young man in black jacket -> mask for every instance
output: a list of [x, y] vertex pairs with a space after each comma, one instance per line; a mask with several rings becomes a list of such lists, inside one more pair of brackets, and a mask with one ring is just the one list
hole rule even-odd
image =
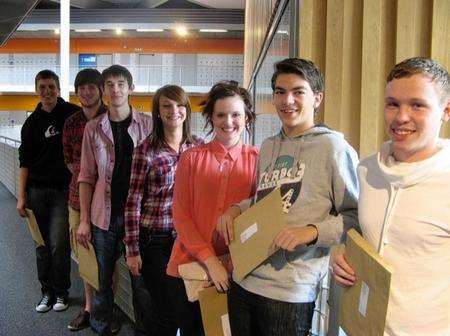
[[62, 133], [65, 120], [80, 108], [59, 98], [60, 92], [59, 78], [55, 73], [49, 70], [42, 70], [36, 75], [35, 82], [36, 91], [40, 98], [40, 102], [34, 111], [25, 122], [21, 131], [21, 144], [19, 148], [19, 157], [20, 165], [17, 210], [20, 216], [26, 217], [25, 208], [29, 208], [33, 211], [46, 246], [37, 246], [36, 250], [38, 277], [41, 284], [42, 298], [36, 306], [36, 311], [41, 313], [49, 311], [52, 307], [56, 311], [62, 311], [68, 308], [68, 291], [70, 287], [70, 252], [68, 214], [67, 204], [70, 173], [66, 167], [64, 162], [62, 142]]

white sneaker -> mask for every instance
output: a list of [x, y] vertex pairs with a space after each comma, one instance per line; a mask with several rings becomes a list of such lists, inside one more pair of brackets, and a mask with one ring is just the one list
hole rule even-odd
[[56, 297], [56, 301], [53, 306], [53, 310], [59, 312], [63, 311], [67, 309], [69, 305], [68, 304], [68, 299], [63, 297]]
[[37, 304], [35, 308], [37, 312], [42, 313], [44, 313], [48, 311], [52, 308], [52, 302], [51, 298], [49, 294], [44, 294], [41, 299], [39, 303]]

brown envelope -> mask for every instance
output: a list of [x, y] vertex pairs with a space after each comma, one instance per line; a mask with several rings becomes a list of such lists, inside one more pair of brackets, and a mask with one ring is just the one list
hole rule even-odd
[[44, 240], [43, 239], [39, 228], [34, 214], [32, 210], [27, 208], [25, 211], [27, 215], [27, 219], [28, 225], [31, 235], [33, 239], [37, 244], [41, 246], [45, 246]]
[[269, 194], [235, 219], [234, 224], [234, 238], [229, 247], [230, 252], [233, 263], [233, 276], [236, 281], [240, 281], [270, 256], [269, 249], [275, 237], [285, 225], [285, 218], [282, 209], [282, 200], [280, 192], [280, 188], [276, 188]]
[[390, 287], [391, 275], [394, 272], [392, 268], [356, 230], [352, 229], [347, 234], [347, 238], [345, 254], [348, 262], [354, 270], [357, 278], [356, 283], [352, 286], [347, 288], [343, 288], [339, 311], [339, 324], [349, 336], [378, 336], [384, 334]]
[[199, 300], [202, 318], [205, 334], [205, 336], [231, 336], [231, 333], [229, 325], [227, 301], [227, 294], [217, 292], [216, 288], [213, 286], [199, 292]]
[[98, 270], [98, 266], [95, 251], [92, 244], [88, 241], [88, 249], [78, 243], [77, 244], [78, 257], [79, 269], [80, 276], [93, 287], [98, 291], [99, 289]]

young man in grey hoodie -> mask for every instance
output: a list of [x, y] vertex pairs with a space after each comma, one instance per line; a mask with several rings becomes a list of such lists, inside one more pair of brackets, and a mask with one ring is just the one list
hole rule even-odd
[[[309, 335], [319, 283], [328, 270], [330, 245], [340, 244], [347, 229], [357, 225], [357, 208], [358, 188], [355, 168], [358, 163], [357, 154], [340, 133], [314, 124], [314, 115], [323, 100], [324, 80], [320, 71], [311, 61], [293, 58], [276, 63], [272, 82], [274, 106], [283, 125], [280, 133], [265, 140], [261, 146], [255, 200], [260, 200], [276, 187], [280, 185], [287, 225], [274, 240], [273, 249], [277, 251], [239, 283], [231, 281], [228, 297], [230, 324], [233, 335], [277, 335], [290, 336]], [[217, 228], [227, 243], [233, 237], [232, 226], [233, 219], [251, 205], [251, 200], [245, 200], [238, 205], [233, 206], [218, 220]]]

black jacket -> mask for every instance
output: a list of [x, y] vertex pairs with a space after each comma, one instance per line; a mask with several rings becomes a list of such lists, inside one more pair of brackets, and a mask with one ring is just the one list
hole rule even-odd
[[42, 110], [42, 103], [38, 104], [35, 110], [26, 120], [21, 130], [21, 144], [19, 148], [19, 155], [20, 167], [25, 167], [29, 169], [29, 173], [27, 182], [27, 186], [37, 187], [68, 188], [71, 175], [64, 163], [62, 140], [62, 135], [65, 119], [81, 108], [76, 105], [66, 102], [61, 98], [59, 98], [55, 107], [50, 113]]

